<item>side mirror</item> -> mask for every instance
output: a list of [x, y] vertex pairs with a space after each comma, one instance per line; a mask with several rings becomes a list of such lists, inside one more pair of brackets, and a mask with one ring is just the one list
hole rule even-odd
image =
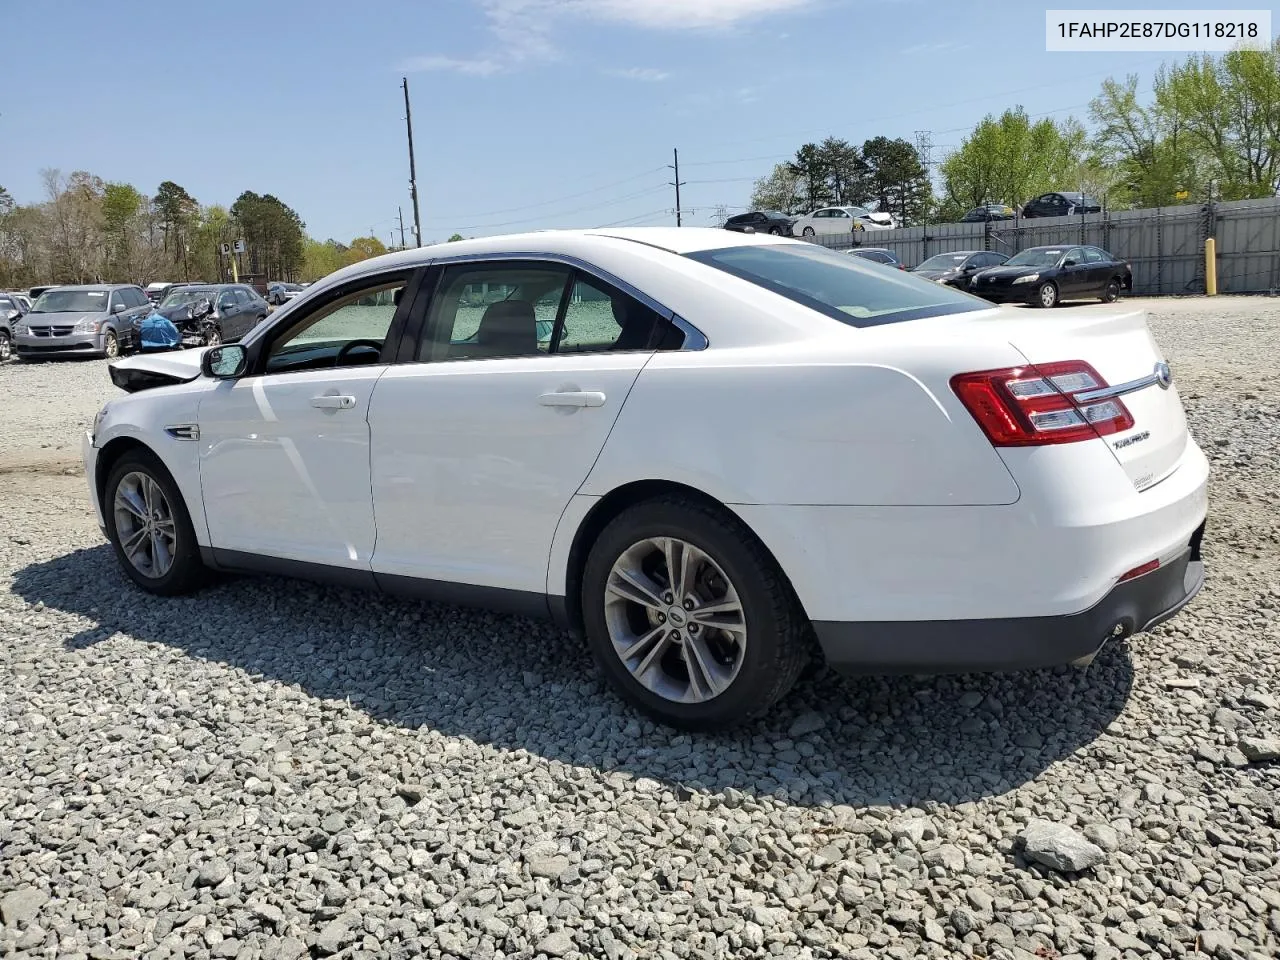
[[123, 312], [127, 309], [126, 305], [118, 301], [111, 306], [111, 314], [118, 314]]
[[203, 374], [214, 379], [225, 380], [235, 379], [243, 375], [247, 367], [247, 349], [241, 344], [226, 344], [209, 349], [202, 357], [201, 368]]

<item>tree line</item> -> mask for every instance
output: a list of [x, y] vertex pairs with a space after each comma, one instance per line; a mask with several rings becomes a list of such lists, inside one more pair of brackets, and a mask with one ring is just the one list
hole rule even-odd
[[41, 172], [45, 199], [22, 206], [0, 185], [0, 289], [21, 288], [47, 283], [136, 282], [196, 280], [213, 282], [232, 279], [230, 258], [221, 254], [222, 245], [245, 239], [247, 249], [238, 262], [240, 273], [264, 275], [273, 280], [314, 280], [346, 265], [387, 251], [377, 238], [365, 237], [343, 244], [331, 239], [321, 242], [307, 236], [304, 222], [295, 210], [274, 195], [245, 191], [229, 206], [199, 203], [186, 189], [172, 181], [163, 181], [150, 196], [130, 184], [110, 182], [82, 170], [66, 174], [52, 168]]
[[1089, 106], [1091, 130], [1075, 118], [1032, 120], [1021, 106], [985, 116], [939, 166], [936, 179], [930, 176], [916, 146], [906, 141], [875, 137], [859, 147], [835, 138], [802, 146], [794, 157], [754, 184], [751, 207], [795, 214], [830, 205], [863, 205], [893, 213], [906, 225], [957, 220], [966, 211], [989, 201], [1017, 205], [1048, 191], [1083, 190], [1115, 209], [1277, 196], [1280, 186], [1280, 42], [1277, 38], [1268, 50], [1238, 50], [1219, 55], [1197, 55], [1157, 70], [1149, 97], [1143, 96], [1137, 76], [1106, 80]]

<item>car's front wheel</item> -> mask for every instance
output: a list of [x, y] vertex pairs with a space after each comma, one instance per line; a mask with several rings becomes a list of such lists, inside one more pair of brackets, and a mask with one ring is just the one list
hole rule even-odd
[[1108, 283], [1103, 292], [1101, 298], [1102, 302], [1107, 303], [1114, 303], [1119, 299], [1121, 288], [1120, 280], [1112, 278]]
[[1056, 285], [1051, 282], [1045, 282], [1040, 285], [1037, 291], [1037, 303], [1040, 307], [1047, 308], [1052, 308], [1057, 305], [1059, 293]]
[[0, 329], [0, 362], [8, 361], [11, 357], [11, 342], [9, 333]]
[[765, 548], [734, 515], [687, 496], [668, 495], [627, 508], [603, 530], [588, 556], [582, 579], [582, 613], [588, 643], [604, 674], [623, 697], [666, 724], [689, 729], [715, 729], [743, 722], [766, 711], [789, 691], [809, 657], [811, 629], [789, 583]]
[[150, 452], [138, 449], [124, 454], [111, 470], [103, 493], [103, 504], [108, 536], [126, 574], [141, 588], [152, 593], [168, 596], [189, 592], [199, 586], [205, 572], [189, 514], [176, 484], [162, 463]]
[[114, 331], [109, 330], [104, 334], [103, 345], [103, 356], [108, 359], [113, 359], [119, 356], [120, 350], [119, 341], [117, 335]]
[[775, 236], [781, 235], [781, 230], [777, 226], [769, 228], [769, 234]]
[[203, 337], [203, 342], [205, 346], [219, 346], [222, 342], [222, 337], [220, 329], [215, 325], [211, 325], [206, 330]]

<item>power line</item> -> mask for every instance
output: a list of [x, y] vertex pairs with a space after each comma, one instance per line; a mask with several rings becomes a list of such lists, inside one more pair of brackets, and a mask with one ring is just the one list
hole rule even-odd
[[467, 213], [456, 216], [444, 216], [431, 218], [427, 220], [446, 221], [455, 221], [459, 219], [483, 218], [491, 216], [499, 216], [536, 209], [575, 199], [626, 184], [642, 178], [665, 171], [669, 166], [663, 165], [627, 177], [623, 179], [575, 193], [531, 204], [478, 213]]
[[637, 225], [636, 221], [644, 220], [661, 215], [666, 216], [672, 213], [671, 207], [647, 212], [626, 219], [599, 225], [594, 229], [632, 225]]

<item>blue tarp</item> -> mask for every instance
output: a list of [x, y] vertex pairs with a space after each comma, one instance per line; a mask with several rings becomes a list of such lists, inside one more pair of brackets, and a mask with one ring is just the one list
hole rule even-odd
[[140, 344], [142, 349], [166, 349], [178, 345], [181, 340], [181, 336], [175, 325], [169, 320], [158, 312], [153, 312], [141, 320], [140, 337]]

